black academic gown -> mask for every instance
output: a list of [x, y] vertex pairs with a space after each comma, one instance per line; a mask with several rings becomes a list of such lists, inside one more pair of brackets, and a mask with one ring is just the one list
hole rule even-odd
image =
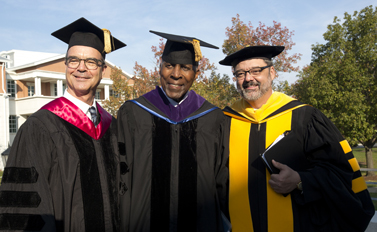
[[[266, 104], [259, 109], [255, 111], [243, 99], [237, 102], [231, 107], [224, 108], [224, 112], [227, 116], [227, 126], [229, 137], [229, 192], [228, 203], [233, 232], [246, 231], [271, 232], [280, 231], [289, 232], [332, 231], [364, 231], [368, 225], [374, 213], [374, 208], [364, 180], [361, 174], [360, 169], [349, 145], [330, 120], [318, 110], [302, 103], [281, 93], [274, 92]], [[300, 147], [290, 148], [295, 150], [300, 149], [304, 157], [298, 171], [302, 181], [303, 192], [297, 189], [285, 196], [274, 192], [268, 183], [270, 174], [260, 156], [271, 144], [275, 139], [286, 131], [295, 132]], [[282, 155], [289, 155], [290, 149], [280, 151]]]
[[[222, 224], [220, 212], [220, 201], [224, 202], [227, 173], [223, 153], [222, 135], [224, 116], [221, 110], [204, 100], [199, 104], [197, 109], [187, 115], [179, 122], [175, 122], [159, 109], [172, 107], [159, 89], [155, 89], [154, 96], [143, 96], [133, 101], [127, 101], [120, 109], [117, 116], [121, 157], [121, 161], [127, 159], [128, 168], [125, 164], [121, 170], [121, 178], [124, 185], [131, 189], [121, 196], [120, 214], [121, 218], [121, 230], [134, 232], [143, 231], [222, 231]], [[197, 100], [201, 98], [192, 93], [186, 101], [192, 107], [195, 103], [190, 102], [193, 98]], [[160, 98], [160, 102], [163, 106], [155, 102], [156, 98]], [[151, 101], [155, 103], [159, 108], [152, 104]]]
[[0, 190], [0, 230], [26, 230], [51, 232], [56, 231], [119, 231], [118, 202], [118, 193], [119, 161], [116, 134], [116, 120], [97, 104], [101, 122], [96, 128], [83, 112], [67, 99], [62, 97], [53, 101], [29, 117], [19, 130], [13, 143], [4, 173]]

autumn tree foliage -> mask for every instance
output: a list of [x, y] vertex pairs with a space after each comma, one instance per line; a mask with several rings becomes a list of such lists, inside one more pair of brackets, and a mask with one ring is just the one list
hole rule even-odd
[[135, 90], [134, 95], [135, 98], [139, 97], [155, 88], [155, 86], [159, 85], [159, 68], [162, 60], [161, 57], [165, 46], [162, 38], [161, 38], [158, 46], [152, 46], [151, 48], [154, 53], [155, 65], [153, 69], [149, 70], [141, 65], [138, 64], [138, 62], [135, 62], [134, 70], [134, 74], [135, 74], [133, 78], [135, 82], [134, 87]]
[[[365, 148], [367, 164], [367, 168], [373, 168], [372, 149], [377, 140], [377, 45], [377, 35], [376, 31], [377, 25], [377, 8], [370, 6], [363, 9], [359, 12], [355, 11], [352, 15], [347, 13], [344, 14], [344, 19], [334, 18], [333, 24], [328, 25], [328, 29], [324, 34], [325, 44], [317, 44], [312, 46], [312, 62], [300, 72], [299, 79], [293, 86], [294, 95], [303, 102], [308, 103], [319, 109], [334, 122], [341, 132], [351, 144], [361, 143]], [[368, 172], [368, 175], [373, 175], [373, 172]]]
[[133, 86], [129, 86], [129, 83], [126, 77], [121, 74], [123, 74], [121, 69], [116, 67], [111, 68], [111, 73], [110, 78], [113, 82], [112, 89], [112, 93], [109, 99], [105, 100], [102, 102], [103, 108], [116, 118], [116, 116], [118, 111], [121, 105], [127, 100], [131, 98], [132, 98], [133, 94], [134, 91]]
[[134, 98], [135, 98], [139, 97], [148, 92], [154, 89], [156, 85], [159, 85], [159, 74], [156, 70], [154, 71], [150, 71], [146, 68], [141, 65], [138, 64], [138, 62], [135, 62], [134, 70], [134, 74], [135, 74], [133, 78], [134, 82]]
[[285, 50], [278, 56], [274, 58], [274, 66], [277, 71], [287, 72], [298, 71], [299, 67], [294, 65], [301, 58], [302, 54], [296, 53], [289, 55], [288, 53], [295, 44], [292, 39], [294, 32], [285, 27], [282, 27], [281, 23], [274, 21], [272, 26], [267, 26], [263, 23], [259, 21], [259, 26], [255, 28], [250, 22], [247, 24], [240, 20], [239, 13], [237, 16], [232, 18], [232, 27], [227, 27], [225, 33], [227, 37], [222, 46], [223, 53], [227, 55], [231, 54], [245, 47], [249, 46], [264, 45], [285, 46]]
[[240, 98], [240, 96], [236, 89], [234, 85], [230, 84], [230, 80], [229, 76], [225, 74], [221, 77], [220, 73], [216, 73], [215, 71], [212, 71], [210, 76], [204, 80], [194, 82], [192, 89], [197, 93], [207, 99], [208, 101], [222, 109], [226, 106], [229, 106], [238, 99]]
[[277, 83], [275, 82], [272, 83], [272, 89], [275, 91], [281, 92], [286, 94], [295, 98], [292, 85], [289, 84], [287, 80], [283, 81], [278, 81]]

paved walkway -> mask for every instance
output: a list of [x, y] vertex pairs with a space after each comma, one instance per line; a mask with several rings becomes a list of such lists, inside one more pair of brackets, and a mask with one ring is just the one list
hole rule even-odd
[[371, 193], [377, 193], [377, 187], [368, 187], [368, 191]]
[[364, 232], [377, 232], [377, 211], [376, 211], [374, 216], [371, 221], [366, 231]]
[[[372, 219], [366, 231], [364, 232], [377, 232], [377, 212], [376, 210], [375, 214]], [[377, 193], [377, 187], [369, 187], [368, 190], [369, 192], [373, 193]], [[372, 200], [377, 200], [377, 199], [372, 198]]]

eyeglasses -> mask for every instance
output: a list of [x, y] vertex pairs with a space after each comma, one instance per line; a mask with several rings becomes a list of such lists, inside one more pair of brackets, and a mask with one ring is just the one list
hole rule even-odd
[[66, 60], [65, 64], [70, 68], [76, 69], [77, 68], [78, 68], [82, 60], [84, 63], [87, 69], [90, 70], [95, 70], [99, 67], [102, 67], [104, 64], [105, 63], [101, 60], [96, 59], [94, 58], [80, 59], [77, 57], [71, 56], [73, 57], [67, 57]]
[[239, 80], [241, 80], [245, 78], [246, 77], [246, 73], [248, 73], [253, 77], [259, 76], [262, 71], [267, 68], [271, 67], [273, 65], [266, 65], [268, 66], [261, 67], [257, 67], [247, 71], [237, 71], [232, 74]]

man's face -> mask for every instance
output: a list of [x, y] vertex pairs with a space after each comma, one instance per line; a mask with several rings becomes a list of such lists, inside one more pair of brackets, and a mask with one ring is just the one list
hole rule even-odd
[[197, 77], [198, 73], [193, 70], [193, 65], [189, 64], [173, 64], [162, 61], [164, 62], [161, 64], [160, 73], [160, 79], [161, 85], [163, 89], [168, 97], [173, 99], [178, 102], [182, 100], [184, 96], [190, 89], [194, 81]]
[[[77, 68], [70, 68], [66, 65], [66, 76], [68, 91], [71, 95], [77, 98], [80, 98], [84, 96], [88, 96], [91, 97], [95, 95], [96, 89], [102, 78], [102, 76], [105, 72], [107, 66], [99, 67], [93, 70], [89, 70], [86, 66], [84, 60], [81, 60]], [[73, 46], [68, 50], [67, 54], [67, 58], [74, 57], [80, 59], [84, 59], [93, 58], [99, 60], [103, 60], [100, 52], [93, 48], [85, 46]]]
[[[249, 102], [256, 101], [260, 99], [268, 93], [272, 92], [272, 81], [275, 77], [275, 71], [272, 65], [271, 67], [263, 69], [259, 74], [255, 75], [249, 74], [251, 73], [246, 73], [246, 76], [242, 79], [237, 79], [237, 89], [243, 98]], [[238, 63], [234, 70], [235, 74], [240, 71], [258, 70], [258, 68], [267, 66], [266, 62], [261, 59], [250, 59], [248, 60], [242, 61]]]

